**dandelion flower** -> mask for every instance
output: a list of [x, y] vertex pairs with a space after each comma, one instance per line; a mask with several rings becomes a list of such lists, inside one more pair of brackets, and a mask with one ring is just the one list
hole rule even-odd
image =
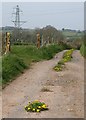
[[39, 108], [38, 110], [37, 108], [37, 112], [40, 112]]
[[33, 111], [35, 111], [35, 108], [33, 108]]
[[38, 106], [38, 108], [41, 108], [41, 106]]
[[27, 109], [30, 110], [30, 108]]
[[42, 108], [46, 108], [46, 105], [43, 105]]

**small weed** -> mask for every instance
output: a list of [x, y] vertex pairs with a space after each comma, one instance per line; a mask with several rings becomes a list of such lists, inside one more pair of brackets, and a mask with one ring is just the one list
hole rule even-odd
[[37, 100], [36, 100], [32, 102], [28, 102], [30, 103], [26, 106], [25, 105], [25, 110], [28, 112], [40, 112], [46, 110], [48, 110], [48, 106], [43, 102], [41, 102]]
[[52, 92], [49, 88], [45, 87], [41, 89], [41, 92]]
[[75, 50], [71, 49], [67, 51], [63, 54], [63, 57], [54, 68], [54, 70], [58, 72], [58, 71], [62, 71], [63, 67], [65, 64], [65, 62], [67, 62], [71, 61], [73, 51]]
[[54, 68], [54, 70], [58, 71], [62, 71], [62, 66], [58, 64], [58, 66], [57, 64]]
[[64, 65], [64, 60], [60, 60], [58, 63], [58, 65]]

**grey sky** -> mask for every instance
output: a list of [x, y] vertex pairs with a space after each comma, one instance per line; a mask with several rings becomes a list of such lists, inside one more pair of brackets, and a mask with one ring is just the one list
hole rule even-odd
[[28, 28], [43, 27], [47, 25], [51, 25], [57, 28], [58, 29], [67, 28], [71, 29], [75, 29], [79, 30], [77, 29], [83, 30], [84, 28], [84, 3], [82, 2], [60, 2], [62, 3], [58, 2], [54, 2], [52, 3], [48, 2], [44, 3], [40, 2], [41, 3], [33, 2], [34, 3], [29, 2], [25, 3], [27, 2], [20, 3], [19, 1], [18, 3], [14, 2], [15, 3], [7, 2], [6, 4], [6, 2], [2, 4], [2, 25], [5, 26], [13, 26], [15, 25], [11, 22], [12, 18], [15, 18], [12, 15], [13, 8], [18, 4], [20, 8], [23, 12], [23, 14], [21, 14], [21, 19], [27, 21], [27, 23], [25, 23], [22, 27]]

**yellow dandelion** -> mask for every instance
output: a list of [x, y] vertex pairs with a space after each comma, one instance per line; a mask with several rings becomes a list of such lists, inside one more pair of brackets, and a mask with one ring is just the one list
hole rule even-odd
[[39, 108], [38, 110], [37, 108], [37, 112], [40, 112]]
[[38, 106], [38, 108], [41, 108], [41, 106]]
[[33, 108], [33, 111], [35, 111], [35, 108]]
[[30, 110], [30, 108], [27, 109]]
[[42, 108], [46, 108], [46, 107], [45, 103], [42, 107]]

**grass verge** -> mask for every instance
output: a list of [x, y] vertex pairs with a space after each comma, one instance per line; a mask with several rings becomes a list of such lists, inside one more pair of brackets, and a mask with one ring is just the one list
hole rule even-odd
[[81, 55], [85, 57], [86, 59], [86, 45], [84, 44], [83, 43], [80, 49], [80, 51]]
[[40, 61], [45, 59], [48, 60], [52, 58], [53, 58], [54, 55], [59, 52], [67, 48], [64, 47], [66, 46], [60, 45], [51, 45], [37, 49], [37, 47], [36, 46], [28, 45], [15, 45], [11, 47], [11, 52], [9, 54], [3, 55], [2, 60], [2, 85], [4, 86], [14, 79], [15, 79], [15, 77], [19, 75], [21, 73], [23, 73], [24, 69], [29, 68], [31, 63], [34, 62]]

